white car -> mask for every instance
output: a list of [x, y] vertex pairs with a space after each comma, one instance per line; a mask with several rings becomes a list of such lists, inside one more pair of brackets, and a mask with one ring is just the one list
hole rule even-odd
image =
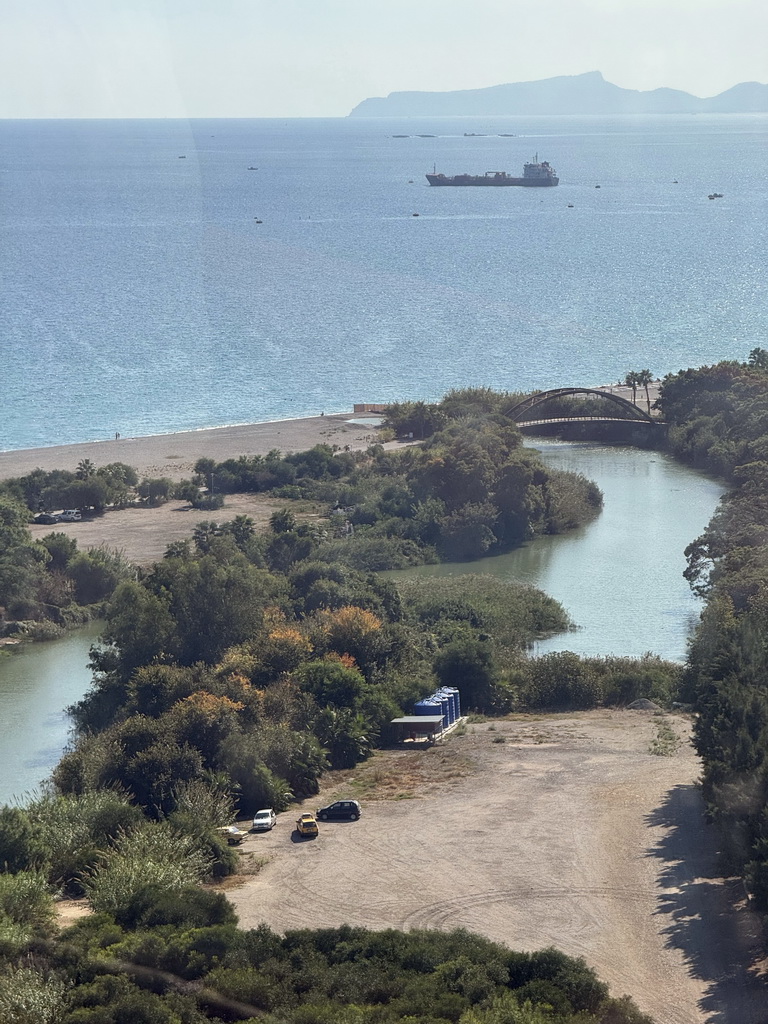
[[81, 515], [79, 511], [75, 510], [64, 510], [58, 517], [60, 522], [76, 522], [81, 520]]
[[272, 808], [257, 810], [253, 820], [252, 831], [256, 832], [263, 831], [267, 831], [272, 829], [276, 823], [276, 814]]

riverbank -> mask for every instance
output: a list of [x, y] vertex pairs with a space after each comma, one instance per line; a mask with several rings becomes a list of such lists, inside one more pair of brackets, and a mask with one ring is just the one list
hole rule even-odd
[[283, 453], [302, 451], [321, 443], [362, 450], [375, 441], [375, 425], [355, 421], [353, 412], [154, 435], [143, 437], [123, 437], [100, 441], [0, 452], [0, 479], [24, 475], [37, 468], [49, 471], [58, 469], [74, 471], [81, 460], [89, 459], [98, 466], [120, 461], [133, 466], [141, 477], [167, 477], [174, 481], [191, 477], [196, 460], [203, 457], [221, 461], [231, 457], [263, 455], [276, 448]]

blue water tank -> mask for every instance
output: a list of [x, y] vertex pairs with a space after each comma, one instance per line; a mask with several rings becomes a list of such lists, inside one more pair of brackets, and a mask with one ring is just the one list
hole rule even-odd
[[452, 704], [452, 709], [453, 721], [457, 720], [461, 717], [460, 700], [459, 690], [454, 687], [443, 687], [443, 692], [447, 693], [450, 696]]
[[440, 723], [440, 728], [443, 729], [447, 726], [447, 720], [445, 717], [445, 710], [442, 705], [442, 700], [433, 693], [432, 696], [427, 698], [431, 709], [429, 715], [439, 715], [441, 720]]
[[453, 721], [453, 706], [451, 696], [443, 690], [436, 691], [435, 697], [440, 700], [443, 714], [445, 727], [448, 727]]
[[449, 695], [448, 695], [441, 689], [435, 693], [435, 698], [440, 700], [446, 727], [450, 726], [453, 720], [452, 707], [452, 702]]
[[413, 706], [414, 715], [423, 715], [423, 716], [436, 714], [435, 705], [432, 698], [426, 698], [416, 702]]

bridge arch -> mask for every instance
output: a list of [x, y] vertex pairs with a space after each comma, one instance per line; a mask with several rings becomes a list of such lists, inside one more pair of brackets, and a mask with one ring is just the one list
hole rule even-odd
[[[657, 424], [659, 420], [655, 419], [648, 413], [626, 399], [610, 392], [592, 388], [578, 387], [564, 387], [535, 393], [505, 411], [506, 414], [521, 426], [532, 420], [522, 418], [528, 413], [552, 399], [580, 395], [588, 395], [602, 398], [611, 401], [624, 411], [629, 411], [631, 415], [614, 418], [629, 422]], [[585, 419], [585, 417], [572, 416], [574, 417], [550, 417], [552, 422], [570, 419], [574, 420]], [[588, 419], [611, 421], [611, 417], [592, 416]], [[534, 419], [538, 423], [546, 421], [546, 417]]]

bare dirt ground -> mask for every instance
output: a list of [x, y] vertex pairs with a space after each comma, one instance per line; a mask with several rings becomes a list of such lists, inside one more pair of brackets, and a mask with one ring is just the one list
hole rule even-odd
[[683, 716], [664, 717], [683, 741], [672, 757], [649, 753], [660, 718], [646, 712], [604, 710], [567, 716], [525, 717], [473, 726], [429, 750], [384, 750], [352, 772], [334, 775], [332, 787], [307, 804], [311, 809], [340, 795], [357, 796], [363, 804], [363, 817], [356, 823], [321, 823], [318, 839], [298, 841], [292, 830], [296, 812], [283, 814], [273, 832], [247, 838], [244, 858], [267, 858], [264, 868], [228, 891], [245, 928], [264, 922], [276, 930], [349, 924], [376, 928], [466, 928], [517, 949], [531, 950], [553, 945], [570, 955], [583, 956], [617, 996], [626, 992], [661, 1024], [763, 1024], [768, 1018], [768, 993], [758, 975], [761, 952], [757, 918], [746, 907], [740, 885], [717, 875], [717, 840], [714, 828], [705, 825], [696, 781], [700, 766], [687, 740], [691, 723]]
[[[203, 456], [221, 460], [242, 455], [263, 455], [275, 448], [285, 453], [306, 450], [316, 444], [329, 444], [353, 450], [364, 449], [378, 441], [377, 429], [373, 423], [355, 422], [351, 413], [186, 432], [0, 453], [0, 479], [30, 473], [34, 468], [75, 470], [80, 460], [89, 458], [97, 467], [119, 460], [135, 467], [141, 477], [167, 477], [175, 481], [191, 477], [195, 462]], [[189, 538], [200, 521], [224, 523], [243, 513], [254, 519], [257, 532], [263, 532], [273, 511], [289, 506], [300, 521], [316, 518], [314, 510], [305, 505], [263, 495], [227, 494], [223, 509], [210, 512], [193, 511], [185, 502], [173, 501], [156, 508], [143, 507], [106, 511], [102, 516], [86, 517], [80, 522], [29, 527], [34, 539], [55, 531], [72, 536], [82, 550], [103, 545], [122, 551], [129, 560], [144, 567], [160, 559], [171, 542]], [[385, 447], [403, 447], [395, 442], [389, 442]]]
[[172, 501], [156, 508], [131, 508], [120, 510], [109, 510], [102, 515], [72, 523], [60, 523], [53, 525], [30, 525], [32, 538], [40, 538], [52, 532], [62, 532], [76, 540], [81, 550], [104, 545], [120, 551], [135, 565], [147, 566], [162, 558], [167, 547], [172, 542], [190, 538], [197, 525], [203, 522], [225, 523], [240, 515], [247, 515], [253, 519], [256, 532], [264, 532], [272, 512], [289, 506], [299, 521], [317, 520], [318, 516], [308, 503], [287, 501], [263, 495], [235, 494], [227, 495], [224, 507], [215, 511], [195, 511], [186, 502]]

